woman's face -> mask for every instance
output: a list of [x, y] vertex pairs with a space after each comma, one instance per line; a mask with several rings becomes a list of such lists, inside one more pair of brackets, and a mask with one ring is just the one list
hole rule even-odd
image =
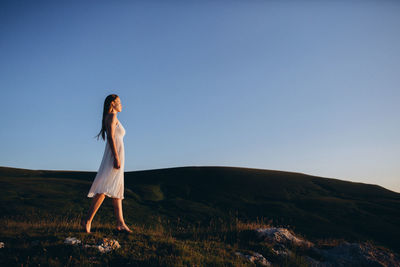
[[122, 107], [121, 102], [119, 97], [117, 98], [113, 101], [111, 105], [112, 105], [112, 108], [118, 112], [121, 112], [122, 111]]

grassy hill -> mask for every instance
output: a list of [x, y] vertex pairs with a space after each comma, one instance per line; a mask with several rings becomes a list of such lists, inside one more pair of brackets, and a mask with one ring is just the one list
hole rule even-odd
[[[229, 167], [182, 167], [175, 168], [129, 172], [125, 172], [125, 198], [123, 205], [125, 219], [128, 224], [155, 226], [161, 221], [177, 224], [187, 227], [191, 225], [204, 226], [213, 221], [229, 224], [233, 219], [249, 223], [261, 220], [277, 226], [284, 226], [294, 230], [310, 240], [331, 239], [344, 239], [350, 241], [371, 241], [399, 252], [400, 226], [400, 194], [388, 190], [379, 186], [366, 184], [349, 182], [297, 173], [267, 170]], [[66, 219], [79, 217], [86, 213], [91, 201], [86, 195], [95, 176], [95, 172], [33, 170], [0, 167], [0, 206], [2, 219], [25, 220], [41, 220], [58, 216]], [[96, 216], [92, 225], [114, 223], [111, 201], [106, 199]]]

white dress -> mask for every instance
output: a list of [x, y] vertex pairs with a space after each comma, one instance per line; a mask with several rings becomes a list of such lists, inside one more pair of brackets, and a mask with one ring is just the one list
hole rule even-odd
[[114, 157], [112, 153], [111, 146], [109, 145], [108, 138], [107, 140], [103, 157], [99, 168], [96, 176], [94, 180], [87, 196], [89, 198], [93, 197], [98, 193], [103, 193], [108, 197], [124, 199], [124, 155], [124, 147], [123, 138], [125, 134], [125, 129], [119, 121], [115, 129], [115, 143], [117, 152], [119, 156], [120, 162], [120, 168], [118, 169], [114, 168]]

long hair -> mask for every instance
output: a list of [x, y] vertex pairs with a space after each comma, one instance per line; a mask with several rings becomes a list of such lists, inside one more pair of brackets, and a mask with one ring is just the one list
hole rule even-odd
[[108, 113], [110, 109], [111, 103], [113, 101], [117, 98], [118, 98], [118, 95], [114, 94], [111, 94], [107, 96], [104, 102], [103, 111], [102, 122], [102, 126], [100, 131], [98, 135], [97, 136], [97, 140], [98, 140], [100, 135], [101, 135], [103, 140], [105, 140], [105, 134], [106, 130], [105, 123], [105, 117]]

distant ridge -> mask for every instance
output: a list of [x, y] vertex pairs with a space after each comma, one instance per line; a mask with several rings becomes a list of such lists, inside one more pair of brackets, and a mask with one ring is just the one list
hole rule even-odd
[[[362, 185], [375, 186], [392, 192], [398, 194], [398, 193], [391, 190], [383, 187], [379, 185], [357, 182], [349, 181], [337, 178], [330, 178], [308, 174], [300, 172], [287, 171], [275, 170], [256, 168], [240, 167], [230, 166], [183, 166], [181, 167], [173, 167], [154, 169], [131, 171], [125, 171], [126, 174], [134, 173], [149, 172], [153, 172], [173, 170], [206, 168], [209, 169], [218, 169], [222, 168], [229, 169], [246, 170], [250, 172], [265, 172], [265, 174], [279, 174], [288, 175], [286, 174], [303, 176], [326, 179], [330, 179], [344, 182]], [[98, 171], [90, 171], [68, 170], [54, 170], [34, 169], [18, 168], [14, 167], [0, 166], [0, 175], [19, 176], [23, 176], [27, 177], [32, 176], [38, 176], [45, 177], [50, 176], [63, 177], [61, 176], [69, 177], [70, 174], [75, 175], [95, 175]]]

